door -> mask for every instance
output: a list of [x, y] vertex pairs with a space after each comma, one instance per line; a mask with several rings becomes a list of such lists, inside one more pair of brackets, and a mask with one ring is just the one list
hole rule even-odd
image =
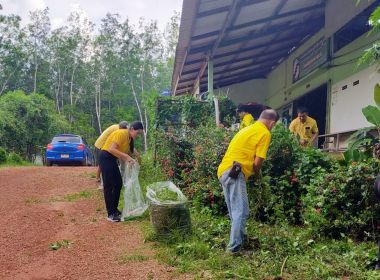
[[[307, 107], [309, 111], [309, 116], [316, 120], [319, 132], [319, 136], [320, 135], [326, 134], [326, 127], [327, 105], [327, 83], [307, 93], [298, 99], [293, 104], [295, 115], [296, 118], [297, 114], [297, 109], [301, 107]], [[324, 141], [322, 138], [318, 138], [317, 148], [320, 148]]]

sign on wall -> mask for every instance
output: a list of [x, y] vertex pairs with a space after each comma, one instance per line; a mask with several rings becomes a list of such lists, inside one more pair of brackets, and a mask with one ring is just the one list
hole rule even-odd
[[300, 79], [304, 77], [324, 63], [328, 61], [329, 47], [329, 39], [323, 38], [317, 42], [310, 48], [305, 52], [293, 61], [293, 83], [297, 82]]

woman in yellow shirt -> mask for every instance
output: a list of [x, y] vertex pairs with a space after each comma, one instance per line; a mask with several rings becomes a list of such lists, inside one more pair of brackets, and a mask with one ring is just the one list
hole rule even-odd
[[114, 222], [120, 221], [121, 212], [117, 209], [119, 201], [122, 184], [122, 177], [116, 160], [119, 158], [125, 163], [132, 163], [133, 159], [126, 152], [134, 153], [134, 141], [143, 131], [143, 126], [141, 122], [135, 122], [131, 124], [129, 129], [119, 129], [110, 134], [101, 150], [99, 157], [99, 164], [102, 174], [104, 186], [104, 197], [109, 221]]
[[239, 103], [237, 112], [239, 116], [242, 120], [241, 119], [240, 127], [239, 131], [246, 127], [247, 127], [255, 123], [253, 116], [248, 112], [247, 111], [243, 104], [240, 104]]

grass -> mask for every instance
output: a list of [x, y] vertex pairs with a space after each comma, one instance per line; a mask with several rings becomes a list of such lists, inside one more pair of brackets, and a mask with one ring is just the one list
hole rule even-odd
[[311, 236], [307, 229], [291, 226], [286, 223], [274, 224], [264, 224], [250, 219], [247, 224], [248, 235], [258, 239], [244, 244], [245, 249], [249, 251], [249, 255], [235, 256], [228, 256], [225, 252], [229, 237], [230, 221], [224, 217], [214, 217], [210, 209], [203, 209], [202, 214], [192, 210], [192, 233], [186, 236], [176, 235], [170, 238], [162, 239], [158, 238], [152, 231], [149, 221], [140, 222], [146, 241], [152, 242], [158, 251], [158, 258], [167, 264], [178, 267], [181, 272], [194, 273], [194, 277], [201, 279], [203, 274], [211, 274], [213, 279], [273, 279], [281, 276], [286, 279], [380, 279], [380, 272], [372, 271], [377, 257], [377, 244], [373, 242], [353, 242], [349, 237], [344, 237], [340, 240], [334, 240], [321, 237]]
[[[231, 256], [224, 253], [229, 240], [230, 222], [227, 216], [221, 217], [213, 215], [212, 210], [205, 208], [199, 213], [193, 207], [191, 211], [192, 221], [192, 232], [187, 235], [174, 234], [172, 237], [163, 239], [155, 235], [148, 217], [143, 215], [138, 224], [144, 233], [144, 241], [149, 243], [157, 252], [157, 258], [167, 264], [178, 268], [178, 272], [193, 274], [194, 279], [286, 279], [361, 280], [380, 279], [380, 272], [373, 271], [377, 256], [378, 245], [372, 241], [355, 242], [347, 236], [342, 236], [340, 240], [327, 238], [323, 236], [315, 236], [306, 228], [290, 225], [286, 222], [274, 224], [263, 223], [250, 219], [247, 223], [248, 236], [258, 238], [244, 244], [244, 248], [249, 251], [249, 255]], [[150, 162], [140, 170], [140, 183], [143, 189], [148, 185], [154, 182], [163, 181], [163, 173]]]
[[88, 172], [86, 170], [83, 174], [79, 174], [78, 177], [92, 178], [96, 178], [96, 173], [92, 172]]
[[82, 193], [69, 195], [64, 196], [64, 201], [71, 201], [84, 197], [88, 197], [92, 195], [92, 193], [85, 190], [83, 190]]

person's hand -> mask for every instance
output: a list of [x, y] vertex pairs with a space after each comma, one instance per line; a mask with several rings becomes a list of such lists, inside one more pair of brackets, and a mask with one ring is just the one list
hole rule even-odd
[[308, 142], [305, 140], [301, 139], [300, 141], [301, 145], [304, 145]]
[[126, 154], [122, 154], [124, 155], [120, 156], [120, 159], [125, 163], [133, 163], [133, 159], [128, 155]]

